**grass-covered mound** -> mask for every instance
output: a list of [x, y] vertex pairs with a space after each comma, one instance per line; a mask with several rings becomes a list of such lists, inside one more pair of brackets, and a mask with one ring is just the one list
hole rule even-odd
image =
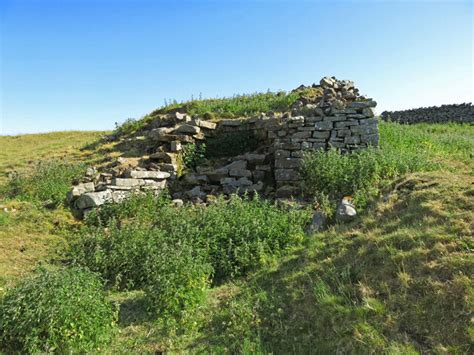
[[36, 274], [24, 280], [6, 293], [0, 300], [0, 349], [10, 352], [31, 353], [56, 353], [81, 352], [97, 350], [111, 339], [115, 326], [117, 314], [115, 307], [106, 299], [102, 287], [102, 283], [98, 276], [80, 268], [70, 268], [58, 271], [48, 271], [40, 268]]
[[305, 87], [296, 89], [290, 92], [283, 91], [236, 95], [230, 97], [202, 99], [202, 98], [186, 101], [179, 103], [174, 100], [155, 110], [138, 120], [132, 119], [128, 119], [121, 124], [117, 124], [114, 135], [120, 136], [129, 135], [138, 131], [151, 121], [160, 115], [175, 112], [186, 113], [191, 116], [198, 115], [201, 119], [212, 120], [247, 117], [269, 112], [286, 112], [290, 111], [298, 100], [303, 100], [307, 102], [313, 102], [322, 96], [323, 92], [321, 88]]

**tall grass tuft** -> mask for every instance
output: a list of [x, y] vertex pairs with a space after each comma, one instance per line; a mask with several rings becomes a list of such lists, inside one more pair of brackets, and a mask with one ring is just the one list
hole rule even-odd
[[25, 200], [34, 202], [38, 202], [56, 207], [64, 203], [66, 195], [72, 184], [77, 183], [84, 175], [86, 169], [86, 165], [81, 163], [73, 163], [63, 160], [50, 160], [48, 161], [41, 161], [35, 164], [32, 170], [24, 173], [16, 173], [10, 176], [6, 186], [2, 187], [2, 195], [11, 198], [15, 197], [21, 200]]

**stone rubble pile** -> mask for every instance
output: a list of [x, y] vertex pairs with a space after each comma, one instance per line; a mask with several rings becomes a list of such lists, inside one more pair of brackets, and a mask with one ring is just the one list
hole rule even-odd
[[[286, 198], [300, 194], [301, 177], [299, 171], [304, 152], [309, 150], [336, 148], [344, 152], [351, 152], [378, 145], [378, 131], [373, 109], [377, 102], [360, 96], [352, 81], [340, 81], [332, 77], [324, 77], [316, 87], [322, 94], [312, 100], [297, 103], [289, 113], [263, 113], [255, 117], [236, 119], [226, 119], [212, 122], [177, 112], [161, 115], [149, 121], [135, 136], [124, 141], [125, 149], [144, 152], [142, 156], [135, 158], [119, 158], [114, 166], [100, 172], [90, 169], [82, 184], [74, 186], [68, 195], [68, 199], [78, 210], [86, 211], [108, 202], [119, 202], [132, 193], [143, 191], [161, 191], [167, 187], [178, 205], [181, 199], [203, 204], [212, 201], [214, 195], [238, 193], [257, 193], [276, 198]], [[184, 145], [204, 142], [208, 138], [231, 132], [250, 132], [260, 142], [257, 150], [222, 160], [217, 159], [192, 169], [184, 169], [182, 155]]]

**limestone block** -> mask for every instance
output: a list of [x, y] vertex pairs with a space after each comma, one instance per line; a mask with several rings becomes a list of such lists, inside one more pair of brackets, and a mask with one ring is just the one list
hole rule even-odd
[[278, 181], [296, 181], [301, 179], [300, 175], [296, 169], [275, 169], [275, 179]]
[[311, 137], [311, 131], [301, 131], [294, 133], [291, 138], [304, 139]]
[[275, 151], [275, 158], [285, 158], [290, 157], [291, 153], [290, 151], [286, 150], [279, 149]]
[[326, 121], [322, 121], [320, 122], [316, 122], [315, 125], [316, 130], [321, 131], [327, 130], [331, 130], [333, 127], [333, 122]]
[[94, 183], [91, 182], [87, 183], [82, 183], [72, 187], [71, 191], [67, 194], [67, 199], [69, 202], [85, 193], [92, 192], [96, 191], [95, 190]]
[[130, 170], [126, 172], [125, 177], [129, 178], [140, 179], [154, 179], [161, 180], [169, 178], [171, 174], [169, 172], [155, 171], [144, 171]]
[[277, 158], [279, 159], [275, 159], [275, 166], [276, 168], [287, 169], [293, 169], [297, 168], [301, 165], [302, 159], [296, 158]]
[[173, 133], [178, 134], [194, 135], [200, 133], [200, 128], [196, 126], [189, 124], [183, 124], [179, 126], [173, 131]]
[[315, 131], [314, 133], [313, 131], [312, 137], [315, 138], [321, 139], [325, 139], [329, 138], [330, 134], [330, 132], [328, 131]]
[[233, 177], [251, 177], [252, 175], [251, 171], [246, 169], [245, 169], [234, 168], [229, 170], [229, 175]]
[[92, 192], [86, 193], [82, 195], [77, 199], [75, 204], [77, 208], [82, 209], [90, 208], [99, 206], [111, 200], [112, 194], [110, 190], [104, 190], [106, 191]]
[[348, 136], [344, 138], [344, 143], [349, 144], [356, 144], [360, 143], [360, 137], [358, 136]]
[[216, 129], [217, 124], [213, 122], [203, 120], [199, 119], [196, 119], [194, 122], [195, 125], [201, 128], [203, 128], [207, 129], [212, 130]]

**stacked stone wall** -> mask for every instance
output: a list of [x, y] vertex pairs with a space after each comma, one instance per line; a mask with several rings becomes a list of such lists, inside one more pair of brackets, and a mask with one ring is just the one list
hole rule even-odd
[[[323, 78], [321, 84], [324, 94], [317, 103], [298, 104], [291, 112], [277, 113], [263, 113], [256, 117], [236, 119], [224, 119], [214, 122], [180, 113], [172, 113], [161, 116], [148, 123], [141, 134], [125, 140], [125, 144], [138, 145], [147, 154], [135, 159], [119, 158], [115, 165], [105, 171], [88, 173], [82, 184], [73, 187], [68, 197], [70, 202], [79, 209], [85, 211], [108, 202], [118, 202], [137, 191], [160, 191], [168, 187], [176, 200], [188, 200], [197, 203], [211, 202], [213, 196], [255, 192], [271, 198], [285, 198], [300, 195], [301, 178], [299, 169], [305, 152], [313, 150], [336, 148], [345, 154], [378, 145], [379, 139], [377, 124], [373, 110], [376, 105], [374, 100], [359, 96], [351, 81], [339, 81], [334, 78]], [[183, 150], [186, 145], [203, 143], [222, 134], [248, 132], [258, 139], [258, 147], [252, 151], [247, 151], [235, 156], [208, 160], [205, 164], [183, 170]], [[235, 143], [230, 139], [222, 144], [231, 145]]]
[[382, 119], [407, 124], [412, 124], [425, 122], [430, 123], [445, 123], [449, 122], [466, 123], [474, 124], [474, 106], [470, 103], [464, 103], [462, 104], [457, 104], [437, 106], [399, 111], [384, 111], [381, 115]]

